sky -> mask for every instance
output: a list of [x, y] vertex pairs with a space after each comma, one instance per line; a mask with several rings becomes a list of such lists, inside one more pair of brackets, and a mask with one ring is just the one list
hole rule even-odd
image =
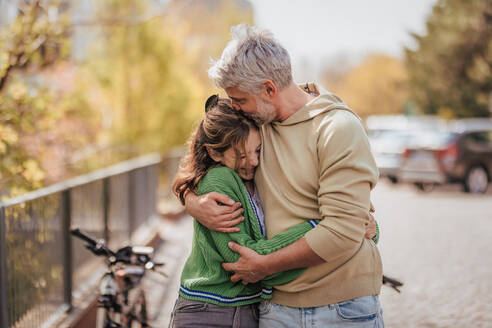
[[299, 0], [251, 0], [255, 13], [255, 25], [270, 29], [277, 38], [287, 49], [291, 55], [295, 78], [316, 78], [316, 74], [323, 65], [333, 65], [343, 59], [352, 64], [371, 52], [384, 53], [394, 56], [403, 57], [403, 46], [413, 46], [409, 31], [421, 34], [425, 33], [425, 22], [437, 0]]

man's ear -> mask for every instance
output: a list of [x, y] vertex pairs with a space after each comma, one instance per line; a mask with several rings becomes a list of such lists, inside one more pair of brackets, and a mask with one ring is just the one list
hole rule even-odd
[[277, 95], [278, 91], [278, 89], [274, 82], [270, 80], [264, 80], [262, 86], [262, 93], [266, 98], [271, 100]]
[[222, 157], [222, 155], [218, 152], [212, 149], [211, 147], [207, 146], [206, 145], [206, 149], [209, 155], [214, 161], [219, 162], [221, 161]]

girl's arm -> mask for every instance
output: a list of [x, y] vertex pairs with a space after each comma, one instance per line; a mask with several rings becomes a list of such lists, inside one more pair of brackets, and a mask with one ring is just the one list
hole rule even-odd
[[[259, 229], [259, 225], [256, 217], [248, 216], [245, 210], [245, 220], [238, 225], [241, 231], [232, 233], [225, 233], [209, 230], [218, 251], [223, 257], [225, 262], [234, 262], [239, 259], [239, 255], [231, 250], [228, 246], [228, 241], [233, 241], [241, 245], [252, 249], [262, 255], [266, 255], [282, 248], [294, 242], [303, 237], [305, 233], [317, 225], [318, 220], [310, 220], [299, 224], [292, 227], [285, 232], [277, 235], [270, 239], [264, 239]], [[204, 194], [213, 191], [221, 193], [234, 200], [242, 203], [244, 209], [251, 208], [245, 192], [243, 183], [237, 175], [230, 169], [223, 167], [211, 169], [201, 182], [197, 191], [198, 195]], [[267, 278], [269, 285], [275, 285], [282, 284], [294, 279], [298, 276], [288, 279], [292, 274], [279, 273]], [[254, 212], [250, 209], [249, 213]]]

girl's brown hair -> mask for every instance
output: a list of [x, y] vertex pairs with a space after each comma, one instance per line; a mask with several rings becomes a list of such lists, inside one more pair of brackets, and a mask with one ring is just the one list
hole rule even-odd
[[239, 158], [240, 150], [243, 149], [251, 128], [258, 130], [255, 122], [233, 109], [229, 99], [224, 99], [217, 96], [211, 96], [206, 103], [206, 114], [196, 130], [192, 134], [188, 142], [189, 146], [188, 152], [181, 161], [178, 172], [173, 182], [172, 189], [173, 193], [179, 198], [183, 205], [186, 194], [190, 191], [195, 191], [199, 182], [211, 168], [221, 164], [213, 160], [208, 151], [207, 148], [218, 154], [222, 154], [232, 146], [236, 154], [236, 158]]

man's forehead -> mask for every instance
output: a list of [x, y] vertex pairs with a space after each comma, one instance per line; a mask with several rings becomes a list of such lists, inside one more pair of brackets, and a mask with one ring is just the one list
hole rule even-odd
[[233, 102], [238, 102], [245, 99], [245, 97], [236, 97], [229, 95], [230, 100], [235, 101]]
[[238, 100], [246, 98], [250, 95], [249, 94], [240, 90], [236, 87], [229, 87], [231, 88], [226, 88], [225, 90], [229, 98], [233, 100]]

